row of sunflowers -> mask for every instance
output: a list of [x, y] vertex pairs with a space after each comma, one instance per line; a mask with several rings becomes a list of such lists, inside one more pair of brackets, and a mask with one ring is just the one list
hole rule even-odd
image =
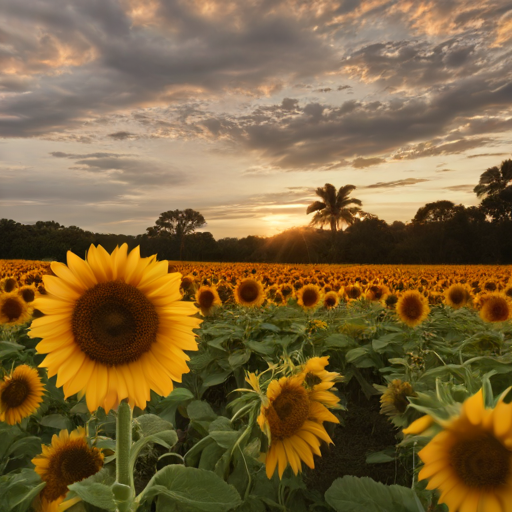
[[[460, 267], [294, 266], [238, 264], [177, 263], [144, 258], [123, 244], [111, 253], [91, 245], [85, 260], [70, 252], [66, 263], [6, 261], [0, 263], [0, 321], [3, 335], [0, 344], [0, 436], [0, 511], [164, 510], [264, 512], [268, 510], [497, 512], [512, 510], [512, 324], [512, 290], [509, 267]], [[351, 450], [350, 410], [361, 406], [378, 408], [385, 425], [374, 435], [391, 434], [392, 441], [377, 452], [364, 454], [365, 471], [352, 471], [347, 459], [336, 459], [334, 442]], [[388, 468], [387, 478], [372, 467]], [[318, 486], [317, 471], [325, 482]]]

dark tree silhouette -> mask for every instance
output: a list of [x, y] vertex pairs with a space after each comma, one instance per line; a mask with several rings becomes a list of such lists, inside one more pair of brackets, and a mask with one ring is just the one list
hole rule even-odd
[[479, 183], [473, 190], [479, 198], [483, 198], [480, 207], [484, 214], [489, 217], [495, 222], [499, 222], [505, 220], [512, 220], [512, 160], [508, 159], [503, 161], [499, 168], [495, 166], [488, 169], [481, 175]]
[[161, 213], [154, 227], [147, 228], [147, 233], [149, 237], [162, 236], [174, 237], [179, 242], [180, 250], [180, 260], [182, 260], [185, 241], [185, 237], [194, 233], [199, 228], [203, 227], [206, 223], [204, 217], [198, 212], [192, 209], [187, 209], [183, 210], [172, 210]]
[[445, 200], [441, 200], [436, 202], [428, 203], [419, 209], [413, 219], [413, 222], [417, 223], [444, 222], [454, 217], [456, 211], [455, 203]]
[[[319, 226], [330, 225], [331, 231], [334, 239], [337, 230], [344, 224], [348, 226], [352, 225], [356, 219], [355, 215], [361, 211], [359, 207], [363, 203], [358, 199], [348, 197], [356, 187], [352, 185], [348, 185], [342, 186], [336, 193], [336, 188], [331, 184], [327, 183], [324, 187], [317, 188], [315, 192], [323, 201], [315, 201], [308, 206], [306, 213], [316, 212], [310, 223], [311, 226]], [[359, 205], [357, 206], [349, 206], [351, 205]]]

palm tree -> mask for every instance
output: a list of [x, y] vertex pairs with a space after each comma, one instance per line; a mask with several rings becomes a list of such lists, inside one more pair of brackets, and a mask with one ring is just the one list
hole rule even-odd
[[[356, 218], [355, 214], [362, 211], [358, 206], [362, 206], [362, 202], [358, 199], [348, 197], [356, 187], [352, 185], [348, 185], [342, 186], [336, 193], [336, 188], [331, 184], [327, 183], [324, 187], [320, 187], [316, 189], [316, 194], [324, 201], [315, 201], [308, 206], [306, 214], [316, 212], [310, 224], [311, 225], [325, 225], [329, 224], [334, 238], [337, 230], [342, 224], [349, 225], [353, 224]], [[359, 205], [350, 207], [348, 205]]]
[[496, 166], [489, 168], [480, 176], [479, 184], [473, 189], [479, 198], [483, 196], [493, 196], [498, 194], [507, 188], [512, 183], [512, 159], [502, 161], [502, 162], [499, 168]]

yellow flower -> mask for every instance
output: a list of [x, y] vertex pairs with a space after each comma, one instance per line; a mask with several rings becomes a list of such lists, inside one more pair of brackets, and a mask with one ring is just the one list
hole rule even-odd
[[335, 308], [338, 304], [339, 300], [339, 294], [333, 291], [330, 291], [324, 295], [323, 304], [326, 309], [331, 309]]
[[403, 382], [399, 379], [394, 379], [388, 386], [387, 390], [383, 394], [380, 399], [381, 405], [380, 412], [390, 417], [393, 417], [404, 413], [409, 403], [407, 397], [416, 395], [410, 383], [408, 382]]
[[235, 299], [238, 304], [245, 306], [261, 306], [265, 299], [265, 293], [262, 284], [254, 279], [248, 278], [241, 281], [236, 287], [234, 293]]
[[195, 299], [198, 304], [202, 314], [206, 316], [210, 314], [216, 306], [222, 305], [222, 302], [217, 291], [214, 287], [208, 286], [201, 286], [196, 293]]
[[428, 305], [428, 301], [420, 292], [413, 290], [403, 293], [398, 300], [396, 307], [396, 311], [398, 316], [402, 322], [411, 327], [415, 327], [424, 321], [428, 316], [430, 309]]
[[40, 366], [48, 368], [49, 377], [57, 374], [57, 387], [63, 386], [65, 397], [81, 392], [85, 393], [88, 407], [91, 412], [102, 406], [107, 412], [118, 405], [121, 400], [128, 398], [130, 405], [145, 408], [151, 389], [166, 397], [173, 389], [172, 381], [181, 382], [182, 374], [189, 372], [187, 364], [189, 357], [183, 350], [198, 350], [193, 329], [198, 327], [202, 320], [192, 317], [198, 310], [192, 303], [181, 302], [179, 287], [181, 275], [177, 273], [167, 274], [168, 262], [140, 257], [139, 246], [128, 254], [128, 246], [124, 244], [109, 254], [100, 246], [90, 246], [86, 262], [71, 252], [67, 254], [68, 266], [53, 261], [51, 267], [56, 276], [44, 276], [44, 283], [49, 295], [35, 299], [34, 306], [46, 315], [33, 321], [30, 336], [43, 339], [36, 347], [39, 353], [48, 354]]
[[318, 286], [313, 284], [308, 284], [301, 288], [297, 293], [298, 304], [304, 309], [307, 310], [313, 309], [320, 303], [321, 299], [321, 294], [320, 290]]
[[65, 510], [81, 499], [77, 498], [62, 503], [68, 492], [67, 486], [96, 474], [103, 466], [104, 457], [100, 450], [95, 447], [90, 447], [87, 441], [84, 428], [80, 427], [70, 433], [66, 430], [60, 431], [59, 435], [53, 435], [52, 442], [49, 446], [43, 445], [41, 454], [33, 459], [34, 468], [46, 485], [39, 495], [39, 507], [44, 512], [55, 512]]
[[302, 469], [301, 461], [305, 462], [310, 468], [314, 468], [313, 454], [321, 456], [320, 447], [321, 441], [333, 443], [322, 424], [325, 421], [339, 423], [338, 419], [321, 403], [315, 399], [312, 391], [308, 391], [303, 385], [305, 375], [301, 373], [292, 377], [283, 377], [278, 380], [272, 380], [267, 389], [268, 405], [262, 405], [258, 420], [261, 430], [266, 433], [270, 440], [270, 445], [265, 459], [267, 477], [271, 478], [278, 466], [278, 475], [281, 479], [287, 466], [290, 465], [294, 473], [298, 474]]
[[445, 303], [455, 309], [459, 309], [466, 305], [470, 301], [471, 297], [469, 290], [463, 285], [459, 284], [453, 284], [446, 290], [445, 295]]
[[27, 304], [16, 290], [12, 292], [0, 294], [0, 324], [13, 325], [21, 325], [29, 321], [32, 316], [33, 308], [31, 304]]
[[16, 367], [10, 375], [6, 375], [0, 385], [0, 420], [12, 425], [19, 423], [25, 418], [33, 414], [39, 407], [43, 399], [43, 395], [44, 387], [36, 369], [24, 364]]
[[512, 303], [506, 295], [498, 292], [486, 294], [485, 299], [480, 311], [480, 317], [487, 322], [502, 322], [512, 318]]
[[461, 415], [444, 424], [444, 429], [439, 433], [418, 453], [424, 465], [419, 474], [419, 479], [430, 479], [426, 489], [437, 489], [442, 493], [438, 503], [445, 503], [451, 512], [475, 512], [479, 511], [492, 512], [509, 512], [512, 498], [512, 405], [500, 400], [494, 409], [486, 409], [484, 403], [482, 389], [478, 393], [466, 400], [462, 406]]
[[304, 384], [306, 388], [310, 390], [309, 397], [311, 400], [315, 400], [330, 408], [337, 408], [340, 400], [338, 397], [328, 390], [332, 388], [336, 382], [342, 380], [342, 376], [336, 372], [330, 372], [324, 369], [329, 363], [329, 356], [310, 358], [303, 367], [302, 372], [304, 376]]

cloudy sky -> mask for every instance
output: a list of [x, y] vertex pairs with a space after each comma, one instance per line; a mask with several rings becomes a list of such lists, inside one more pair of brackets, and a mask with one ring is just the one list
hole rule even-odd
[[314, 198], [314, 189], [327, 183], [356, 186], [353, 196], [362, 200], [364, 209], [390, 222], [411, 219], [420, 206], [440, 198], [467, 205], [478, 204], [472, 190], [484, 170], [512, 156], [512, 0], [111, 0], [0, 0], [0, 217], [27, 223], [46, 219], [99, 232], [138, 234], [153, 224], [161, 211], [189, 208], [202, 212], [214, 237], [274, 234], [288, 227], [308, 224], [305, 208]]

